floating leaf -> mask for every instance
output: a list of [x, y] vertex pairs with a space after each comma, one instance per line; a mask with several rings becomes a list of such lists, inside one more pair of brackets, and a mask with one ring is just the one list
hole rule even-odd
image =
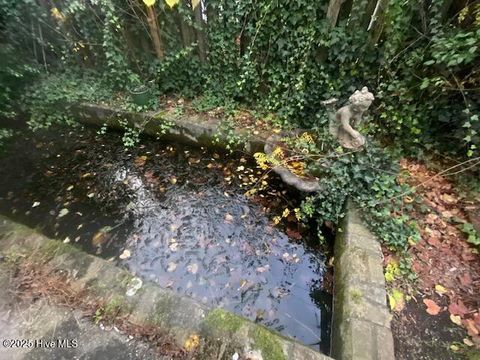
[[256, 270], [257, 272], [262, 273], [269, 270], [270, 267], [267, 263], [267, 265], [259, 267]]
[[61, 209], [58, 215], [58, 217], [62, 217], [66, 216], [69, 212], [70, 211], [66, 208], [62, 208], [64, 209]]
[[127, 249], [125, 249], [121, 255], [118, 257], [123, 260], [125, 259], [127, 259], [131, 256], [131, 252]]
[[169, 262], [167, 268], [167, 272], [171, 272], [175, 271], [176, 267], [177, 269], [177, 264], [173, 262]]
[[36, 202], [38, 201], [35, 202], [32, 204], [32, 208], [34, 208], [40, 205], [40, 202]]
[[193, 264], [187, 266], [187, 271], [192, 274], [196, 274], [198, 272], [198, 268], [199, 268], [197, 263], [193, 263]]
[[438, 315], [441, 309], [441, 307], [436, 304], [435, 301], [434, 301], [430, 299], [424, 299], [423, 301], [427, 308], [426, 310], [428, 314], [433, 315]]
[[87, 195], [88, 198], [93, 198], [95, 195], [95, 193], [93, 192], [88, 194]]
[[137, 166], [142, 167], [145, 165], [147, 158], [146, 154], [141, 156], [139, 156], [134, 160], [134, 164]]

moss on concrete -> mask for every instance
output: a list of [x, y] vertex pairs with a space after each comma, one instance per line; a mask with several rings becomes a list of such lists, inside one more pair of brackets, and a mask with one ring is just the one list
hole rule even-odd
[[278, 337], [270, 331], [265, 328], [258, 326], [253, 331], [251, 335], [254, 342], [253, 347], [254, 350], [260, 350], [262, 354], [263, 360], [286, 360], [282, 347], [281, 343], [278, 341]]
[[351, 289], [353, 290], [350, 290], [350, 294], [351, 298], [352, 299], [354, 303], [358, 304], [362, 303], [363, 297], [363, 295], [361, 291], [355, 289]]
[[228, 333], [234, 333], [238, 331], [245, 324], [248, 322], [241, 317], [226, 311], [222, 309], [215, 309], [210, 311], [205, 319], [204, 324], [207, 328], [217, 331]]
[[65, 254], [72, 254], [80, 256], [84, 256], [84, 253], [79, 249], [71, 245], [63, 243], [57, 240], [48, 240], [45, 244], [41, 246], [40, 251], [42, 255], [46, 260]]

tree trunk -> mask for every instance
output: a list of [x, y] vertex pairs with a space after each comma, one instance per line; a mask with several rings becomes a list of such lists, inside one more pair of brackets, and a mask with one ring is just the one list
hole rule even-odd
[[341, 6], [341, 5], [343, 1], [341, 0], [330, 0], [327, 11], [327, 18], [331, 26], [333, 27], [336, 25]]
[[165, 55], [164, 53], [164, 49], [160, 34], [160, 30], [158, 25], [157, 20], [156, 14], [153, 6], [147, 6], [147, 15], [148, 23], [153, 43], [155, 52], [158, 59], [163, 59]]
[[377, 44], [383, 32], [387, 10], [388, 10], [389, 0], [378, 0], [378, 1], [371, 19], [368, 29], [371, 33], [370, 38], [370, 44], [374, 46]]
[[205, 36], [204, 29], [205, 29], [204, 22], [202, 16], [202, 6], [201, 0], [193, 10], [194, 12], [195, 21], [197, 28], [195, 29], [196, 37], [198, 45], [198, 54], [201, 62], [204, 64], [206, 63], [207, 56]]

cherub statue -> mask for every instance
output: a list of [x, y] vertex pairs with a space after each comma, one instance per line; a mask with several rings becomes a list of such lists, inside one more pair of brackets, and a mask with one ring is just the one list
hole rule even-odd
[[[360, 90], [356, 90], [349, 98], [349, 104], [342, 107], [334, 113], [331, 110], [330, 117], [329, 131], [332, 135], [337, 138], [340, 144], [344, 147], [350, 149], [357, 149], [361, 147], [365, 144], [365, 137], [354, 128], [359, 126], [364, 112], [369, 108], [374, 99], [373, 93], [369, 92], [367, 87], [364, 87]], [[321, 102], [332, 110], [333, 104], [337, 101], [335, 98]]]

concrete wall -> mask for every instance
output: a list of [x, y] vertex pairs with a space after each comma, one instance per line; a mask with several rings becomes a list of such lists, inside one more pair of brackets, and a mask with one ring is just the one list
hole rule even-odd
[[348, 360], [394, 360], [393, 340], [390, 325], [391, 316], [388, 310], [386, 302], [387, 297], [386, 293], [382, 262], [383, 257], [380, 245], [371, 232], [363, 225], [358, 213], [350, 201], [347, 205], [346, 215], [338, 228], [334, 248], [335, 262], [334, 305], [332, 333], [332, 355], [335, 359]]

